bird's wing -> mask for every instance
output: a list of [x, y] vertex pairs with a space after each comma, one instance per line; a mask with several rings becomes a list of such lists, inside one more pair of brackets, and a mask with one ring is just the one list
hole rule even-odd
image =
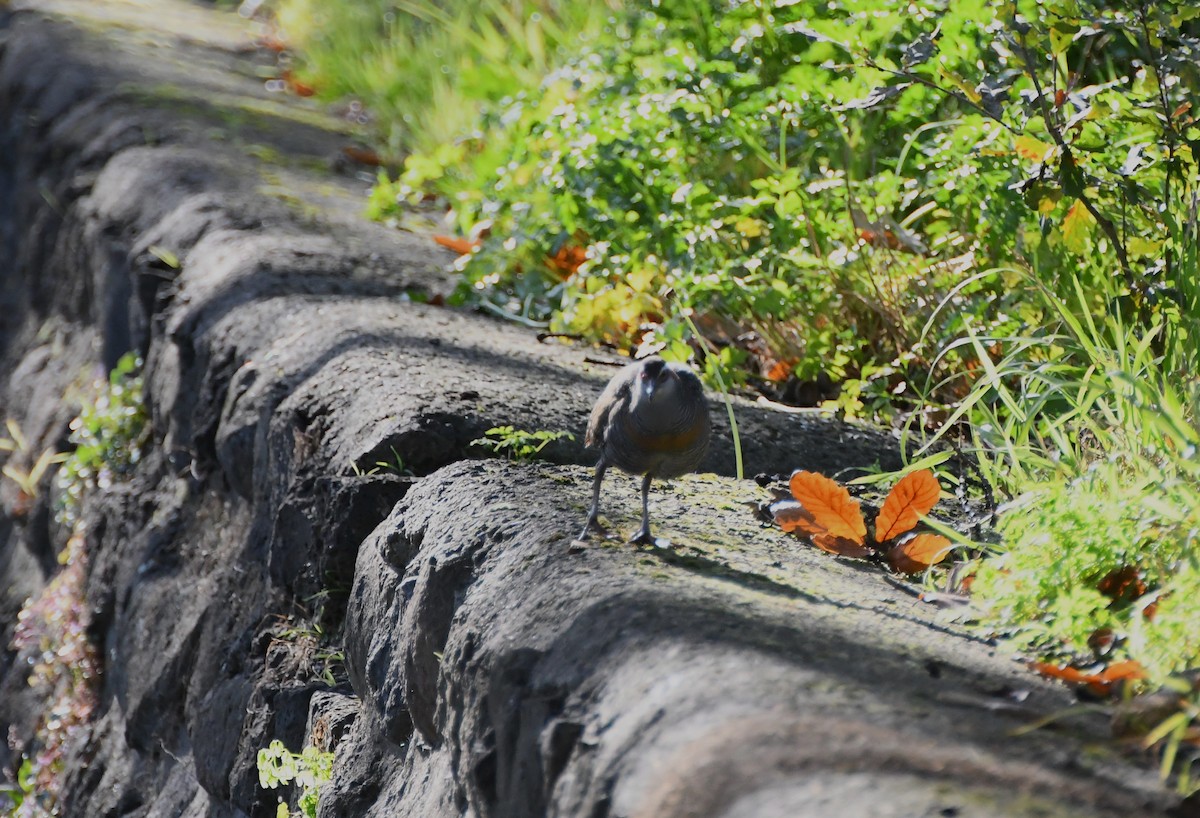
[[609, 383], [592, 410], [585, 439], [585, 446], [603, 448], [606, 433], [614, 416], [627, 410], [631, 399], [632, 383], [630, 379], [615, 378]]

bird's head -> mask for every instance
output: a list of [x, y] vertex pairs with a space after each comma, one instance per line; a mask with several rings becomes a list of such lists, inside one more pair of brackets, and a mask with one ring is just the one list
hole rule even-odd
[[682, 378], [691, 374], [684, 364], [668, 363], [660, 358], [654, 357], [643, 360], [638, 370], [634, 387], [633, 408], [635, 412], [647, 409], [675, 405], [682, 397]]

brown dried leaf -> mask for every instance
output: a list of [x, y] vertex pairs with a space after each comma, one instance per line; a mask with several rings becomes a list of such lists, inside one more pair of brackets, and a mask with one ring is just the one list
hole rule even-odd
[[773, 503], [770, 507], [773, 518], [785, 532], [806, 536], [818, 549], [837, 555], [858, 558], [864, 558], [870, 555], [870, 549], [862, 543], [832, 535], [822, 526], [818, 524], [810, 512], [797, 502], [789, 499]]
[[882, 543], [899, 535], [913, 528], [921, 517], [929, 512], [938, 501], [941, 491], [940, 484], [932, 472], [927, 469], [908, 474], [897, 483], [887, 497], [876, 519], [875, 529], [877, 542]]
[[810, 535], [826, 533], [824, 528], [817, 524], [810, 512], [797, 502], [789, 499], [773, 503], [769, 508], [776, 523], [787, 533], [799, 532]]
[[1126, 565], [1121, 568], [1110, 571], [1097, 583], [1097, 591], [1118, 603], [1131, 603], [1146, 593], [1147, 587], [1140, 574], [1139, 570], [1136, 566]]
[[833, 537], [846, 539], [858, 544], [865, 543], [866, 529], [858, 503], [851, 498], [845, 487], [822, 475], [806, 471], [799, 471], [792, 475], [789, 485], [793, 496], [808, 510], [815, 522]]
[[547, 256], [546, 262], [549, 267], [565, 278], [577, 272], [580, 267], [587, 259], [587, 248], [575, 245], [564, 243], [553, 256]]
[[909, 574], [918, 573], [943, 560], [953, 548], [952, 542], [944, 536], [930, 533], [920, 533], [899, 543], [888, 551], [887, 558], [894, 569], [902, 573]]
[[787, 380], [792, 374], [794, 368], [795, 362], [786, 360], [776, 360], [766, 374], [766, 378], [772, 382], [779, 383]]
[[478, 245], [478, 242], [474, 242], [468, 239], [443, 235], [434, 235], [433, 240], [438, 244], [462, 255], [470, 254]]
[[383, 163], [383, 158], [376, 152], [367, 148], [351, 145], [346, 145], [340, 148], [341, 153], [349, 159], [358, 163], [374, 167], [380, 167]]
[[871, 551], [865, 544], [845, 538], [835, 536], [825, 533], [809, 535], [811, 542], [821, 550], [837, 555], [862, 559], [868, 557]]

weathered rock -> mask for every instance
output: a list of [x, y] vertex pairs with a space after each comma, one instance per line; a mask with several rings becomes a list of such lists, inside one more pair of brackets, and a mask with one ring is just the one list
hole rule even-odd
[[[934, 610], [896, 591], [880, 576], [797, 545], [780, 532], [761, 529], [736, 499], [752, 491], [719, 478], [685, 477], [654, 511], [674, 549], [638, 549], [610, 542], [572, 548], [574, 525], [585, 509], [587, 476], [581, 470], [486, 463], [453, 465], [420, 482], [362, 548], [346, 623], [347, 661], [356, 690], [395, 743], [415, 724], [402, 772], [386, 784], [367, 815], [443, 815], [447, 806], [478, 816], [782, 816], [844, 814], [1068, 815], [1141, 814], [1156, 800], [1152, 790], [1111, 780], [1116, 758], [1095, 759], [1077, 738], [1009, 735], [1014, 726], [1069, 705], [1062, 691], [1029, 678], [1018, 664], [939, 621]], [[619, 520], [632, 528], [639, 510], [633, 484], [617, 488]], [[998, 717], [1005, 688], [1030, 691], [1015, 718]]]

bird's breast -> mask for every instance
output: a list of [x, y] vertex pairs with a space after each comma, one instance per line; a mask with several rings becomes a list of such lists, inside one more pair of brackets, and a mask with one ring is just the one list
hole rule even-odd
[[627, 419], [624, 425], [624, 433], [629, 442], [645, 452], [667, 454], [686, 451], [696, 445], [705, 431], [705, 425], [700, 418], [688, 428], [677, 432], [659, 433], [651, 433], [641, 430], [636, 423], [631, 422]]
[[605, 451], [610, 463], [630, 473], [666, 477], [678, 476], [694, 469], [707, 449], [709, 428], [707, 416], [698, 416], [693, 422], [681, 429], [661, 432], [647, 430], [629, 417], [622, 417], [606, 438]]

